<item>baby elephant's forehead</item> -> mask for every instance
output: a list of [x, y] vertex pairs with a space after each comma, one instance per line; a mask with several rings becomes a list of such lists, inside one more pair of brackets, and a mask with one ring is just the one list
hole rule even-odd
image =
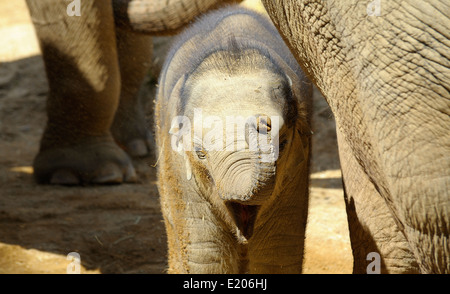
[[183, 98], [187, 100], [185, 111], [189, 112], [192, 107], [196, 108], [200, 107], [211, 112], [220, 112], [224, 110], [221, 106], [225, 106], [229, 110], [234, 108], [238, 110], [248, 107], [254, 110], [257, 108], [264, 108], [278, 105], [282, 108], [288, 97], [283, 97], [287, 91], [281, 91], [289, 85], [285, 77], [267, 70], [260, 70], [250, 73], [245, 73], [231, 76], [226, 74], [214, 72], [212, 73], [205, 73], [201, 79], [197, 79], [187, 82], [186, 92]]

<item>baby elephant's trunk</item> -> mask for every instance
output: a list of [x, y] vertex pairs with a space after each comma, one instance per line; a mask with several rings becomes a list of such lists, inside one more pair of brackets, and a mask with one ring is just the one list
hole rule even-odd
[[275, 187], [276, 165], [278, 157], [279, 148], [278, 143], [278, 134], [279, 130], [277, 118], [261, 114], [253, 116], [247, 123], [245, 130], [245, 142], [247, 148], [230, 153], [229, 152], [218, 154], [218, 158], [221, 163], [216, 171], [221, 173], [215, 173], [215, 179], [221, 199], [224, 200], [230, 213], [233, 217], [238, 229], [247, 240], [250, 238], [253, 232], [253, 226], [260, 206], [263, 205], [272, 194]]
[[[213, 175], [221, 198], [226, 201], [232, 201], [248, 205], [261, 205], [272, 194], [275, 181], [275, 174], [279, 148], [278, 143], [278, 118], [261, 114], [253, 116], [247, 120], [245, 131], [245, 142], [246, 148], [230, 152], [224, 151], [215, 153], [218, 164], [213, 172]], [[236, 143], [240, 140], [237, 138]]]

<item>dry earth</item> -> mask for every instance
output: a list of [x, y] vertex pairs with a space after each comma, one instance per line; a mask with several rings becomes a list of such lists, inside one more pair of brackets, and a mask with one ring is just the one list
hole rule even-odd
[[[37, 152], [45, 123], [45, 101], [48, 88], [42, 60], [32, 26], [24, 0], [0, 0], [0, 217], [0, 273], [65, 273], [70, 262], [66, 257], [69, 252], [78, 252], [81, 257], [82, 273], [164, 273], [166, 266], [166, 241], [155, 181], [155, 169], [148, 163], [155, 163], [154, 158], [134, 160], [140, 182], [132, 185], [81, 187], [39, 186], [33, 181], [31, 164]], [[310, 203], [304, 266], [304, 273], [350, 273], [352, 269], [352, 259], [348, 235], [333, 117], [324, 99], [315, 90], [313, 150]], [[154, 68], [141, 94], [152, 100], [155, 78], [168, 46], [170, 38], [155, 38]], [[261, 5], [251, 0], [246, 4], [261, 10]]]

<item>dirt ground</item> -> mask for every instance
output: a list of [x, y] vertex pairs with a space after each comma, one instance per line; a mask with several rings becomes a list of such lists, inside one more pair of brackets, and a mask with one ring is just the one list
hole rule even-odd
[[[166, 268], [166, 240], [156, 185], [156, 170], [150, 165], [155, 162], [154, 158], [133, 160], [139, 177], [139, 183], [113, 186], [78, 187], [40, 186], [35, 183], [32, 176], [32, 161], [38, 151], [40, 138], [46, 121], [45, 102], [48, 89], [43, 63], [28, 12], [24, 0], [0, 0], [0, 273], [65, 273], [70, 261], [66, 257], [71, 252], [79, 252], [81, 259], [81, 273], [164, 273]], [[304, 273], [350, 273], [352, 269], [352, 259], [348, 235], [333, 117], [324, 99], [315, 91], [314, 103], [313, 150], [310, 202], [305, 253]], [[155, 38], [154, 76], [162, 62], [170, 40], [166, 38]], [[155, 78], [150, 74], [142, 93], [152, 100]], [[257, 1], [249, 0], [251, 6]]]

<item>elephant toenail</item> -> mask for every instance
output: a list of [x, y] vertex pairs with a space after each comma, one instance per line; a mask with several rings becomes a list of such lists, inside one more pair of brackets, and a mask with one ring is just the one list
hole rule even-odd
[[132, 167], [134, 166], [129, 165], [126, 170], [124, 178], [124, 182], [131, 183], [136, 183], [137, 181], [137, 176], [134, 168]]
[[79, 185], [80, 181], [78, 177], [72, 172], [67, 170], [57, 170], [57, 171], [53, 173], [50, 180], [50, 184], [55, 185]]
[[147, 156], [146, 155], [148, 154], [148, 149], [146, 144], [143, 140], [139, 139], [134, 139], [136, 140], [133, 140], [127, 144], [127, 150], [129, 154], [133, 157]]
[[116, 165], [112, 164], [106, 164], [99, 170], [97, 174], [92, 181], [92, 183], [97, 184], [118, 184], [122, 183], [123, 179], [123, 176], [121, 171]]

